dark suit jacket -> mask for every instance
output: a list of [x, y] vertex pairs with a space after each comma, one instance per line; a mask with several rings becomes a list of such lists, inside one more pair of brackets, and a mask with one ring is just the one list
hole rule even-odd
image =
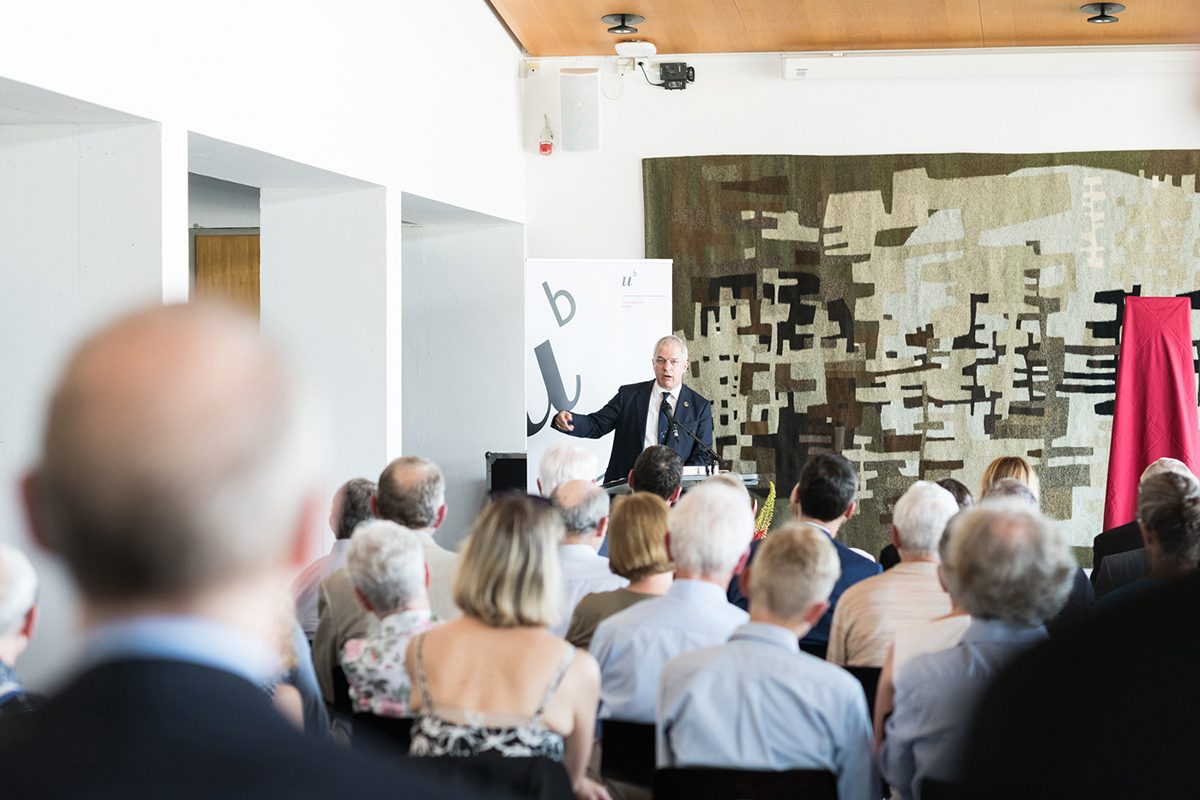
[[1145, 547], [1138, 523], [1135, 521], [1110, 529], [1099, 534], [1094, 538], [1093, 547], [1093, 559], [1091, 579], [1094, 587], [1096, 585], [1102, 560], [1108, 556]]
[[1200, 696], [1195, 672], [1200, 661], [1200, 575], [1179, 580], [1097, 616], [1017, 659], [995, 682], [981, 704], [965, 761], [964, 797], [974, 800], [1028, 799], [1087, 800], [1194, 797], [1200, 795], [1200, 772], [1194, 765], [1200, 747]]
[[[622, 386], [614, 397], [600, 410], [592, 414], [573, 414], [572, 424], [575, 429], [568, 434], [576, 437], [598, 439], [612, 431], [616, 430], [609, 463], [605, 476], [605, 483], [625, 479], [643, 449], [650, 397], [654, 384], [654, 380]], [[678, 408], [672, 411], [677, 422], [691, 430], [711, 449], [713, 425], [710, 402], [685, 385], [680, 388]], [[701, 465], [705, 463], [703, 451], [690, 436], [680, 431], [677, 439], [671, 436], [665, 444], [680, 454], [684, 465]]]
[[276, 798], [395, 797], [448, 799], [462, 794], [462, 789], [433, 778], [420, 766], [399, 765], [385, 769], [300, 734], [276, 713], [264, 691], [236, 675], [206, 666], [161, 660], [131, 660], [103, 664], [87, 671], [36, 712], [0, 720], [0, 794], [7, 800], [30, 798]]
[[[841, 574], [834, 586], [830, 596], [830, 608], [817, 624], [812, 628], [801, 642], [807, 645], [828, 645], [832, 618], [838, 600], [847, 588], [857, 582], [881, 573], [882, 569], [879, 564], [858, 554], [835, 538], [831, 540], [837, 550], [841, 566]], [[736, 575], [727, 590], [728, 601], [748, 611], [749, 599], [741, 593], [737, 575]], [[764, 539], [759, 539], [752, 542], [747, 565], [751, 564]]]
[[1129, 584], [1149, 574], [1151, 567], [1151, 562], [1148, 550], [1144, 547], [1111, 555], [1104, 560], [1099, 570], [1094, 569], [1092, 575], [1095, 586], [1095, 597], [1100, 598], [1114, 590]]

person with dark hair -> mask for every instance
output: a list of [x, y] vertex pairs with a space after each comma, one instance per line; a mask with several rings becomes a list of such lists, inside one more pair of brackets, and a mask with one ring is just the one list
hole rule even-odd
[[671, 505], [677, 501], [682, 491], [681, 483], [682, 479], [683, 461], [676, 451], [666, 446], [655, 445], [645, 449], [638, 457], [628, 476], [628, 483], [631, 491], [644, 491], [657, 495]]
[[322, 580], [345, 565], [350, 536], [359, 524], [374, 518], [371, 505], [371, 498], [377, 488], [374, 482], [364, 478], [354, 478], [342, 485], [335, 493], [332, 500], [329, 525], [336, 538], [329, 554], [313, 562], [292, 582], [291, 589], [295, 602], [297, 619], [310, 643], [315, 635], [319, 621], [318, 606], [318, 587]]
[[[801, 469], [798, 481], [791, 494], [790, 507], [794, 521], [811, 523], [824, 531], [837, 550], [842, 571], [831, 593], [829, 609], [806, 635], [800, 645], [809, 652], [824, 658], [828, 645], [832, 618], [838, 601], [847, 588], [857, 582], [882, 572], [880, 565], [836, 540], [837, 531], [854, 513], [858, 479], [853, 464], [841, 454], [823, 453], [810, 456]], [[750, 603], [738, 587], [736, 578], [729, 586], [729, 601], [745, 610]], [[749, 559], [751, 564], [762, 539], [753, 541]]]
[[[960, 510], [965, 510], [974, 504], [974, 498], [966, 485], [954, 478], [948, 477], [935, 481], [936, 485], [948, 491], [954, 498]], [[890, 569], [900, 562], [900, 554], [895, 545], [888, 543], [880, 553], [879, 560], [880, 565], [885, 571]]]
[[1138, 522], [1152, 566], [1148, 574], [1103, 596], [1095, 602], [1094, 611], [1098, 613], [1107, 611], [1140, 595], [1161, 587], [1167, 583], [1197, 572], [1197, 560], [1200, 555], [1200, 484], [1193, 476], [1172, 472], [1160, 472], [1141, 482], [1138, 491]]

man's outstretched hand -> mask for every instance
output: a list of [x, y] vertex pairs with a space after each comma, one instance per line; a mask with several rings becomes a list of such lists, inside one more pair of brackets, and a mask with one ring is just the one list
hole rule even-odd
[[569, 411], [560, 411], [554, 418], [552, 425], [555, 428], [564, 431], [573, 431], [574, 427], [571, 423], [573, 417]]

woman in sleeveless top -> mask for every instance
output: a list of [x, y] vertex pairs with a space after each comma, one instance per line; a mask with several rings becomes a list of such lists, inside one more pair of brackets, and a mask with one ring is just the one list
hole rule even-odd
[[599, 669], [593, 657], [548, 632], [547, 626], [557, 622], [560, 580], [557, 548], [564, 529], [557, 513], [539, 497], [511, 496], [494, 500], [479, 517], [461, 557], [453, 596], [464, 615], [418, 636], [408, 647], [407, 667], [415, 689], [410, 705], [418, 718], [413, 728], [411, 756], [464, 756], [547, 757], [563, 763], [578, 800], [609, 800], [606, 789], [584, 775], [592, 747], [599, 690]]

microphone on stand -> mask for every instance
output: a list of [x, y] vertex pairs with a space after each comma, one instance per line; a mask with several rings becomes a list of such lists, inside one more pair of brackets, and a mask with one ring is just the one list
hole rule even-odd
[[672, 432], [676, 441], [678, 441], [679, 437], [676, 420], [675, 419], [671, 408], [664, 395], [664, 399], [659, 413], [665, 413], [668, 420], [669, 426], [668, 434], [669, 436]]

